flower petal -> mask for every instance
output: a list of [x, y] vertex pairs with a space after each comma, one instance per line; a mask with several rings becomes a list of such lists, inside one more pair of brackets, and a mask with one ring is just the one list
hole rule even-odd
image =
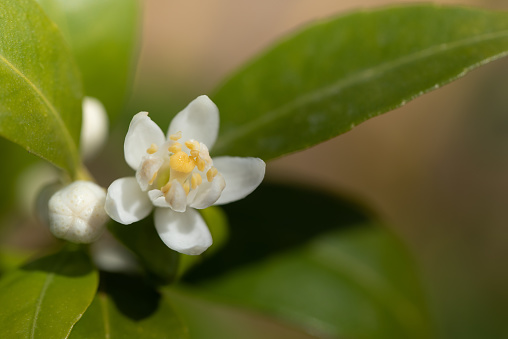
[[141, 191], [139, 185], [134, 177], [127, 177], [115, 180], [109, 187], [106, 198], [105, 207], [106, 212], [113, 220], [126, 225], [136, 222], [146, 217], [151, 211], [153, 206], [146, 192]]
[[176, 212], [168, 208], [156, 208], [154, 215], [155, 226], [160, 237], [165, 244], [170, 248], [181, 253], [191, 255], [199, 255], [212, 245], [212, 238], [209, 230], [206, 224], [198, 212], [192, 208], [183, 213]]
[[189, 203], [189, 206], [198, 209], [203, 209], [208, 207], [214, 204], [218, 200], [225, 188], [226, 183], [222, 175], [220, 173], [215, 176], [212, 182], [205, 181], [198, 187], [196, 195], [192, 202]]
[[184, 109], [173, 118], [168, 131], [168, 136], [176, 133], [180, 131], [182, 132], [183, 141], [193, 139], [203, 143], [211, 149], [217, 138], [219, 127], [219, 112], [217, 107], [206, 95], [202, 95], [194, 100]]
[[185, 212], [187, 203], [187, 196], [183, 187], [176, 179], [171, 182], [171, 187], [165, 196], [165, 200], [174, 211], [181, 212]]
[[246, 196], [255, 190], [263, 180], [266, 166], [263, 160], [258, 158], [242, 157], [229, 157], [226, 156], [222, 157], [213, 158], [213, 164], [224, 177], [226, 184], [226, 186], [220, 197], [215, 203], [215, 205], [219, 205], [224, 204], [244, 198]]
[[164, 160], [161, 156], [153, 155], [146, 154], [143, 158], [136, 172], [136, 178], [139, 185], [142, 191], [146, 191], [156, 178], [157, 173], [163, 164]]
[[148, 195], [154, 206], [159, 207], [164, 207], [166, 208], [170, 207], [168, 203], [166, 202], [165, 197], [162, 192], [158, 189], [154, 189], [149, 191], [148, 190]]
[[125, 159], [129, 166], [135, 170], [139, 167], [144, 156], [147, 155], [147, 149], [153, 144], [160, 146], [165, 142], [165, 137], [159, 126], [150, 119], [147, 112], [141, 112], [136, 114], [131, 121], [124, 143], [124, 151]]

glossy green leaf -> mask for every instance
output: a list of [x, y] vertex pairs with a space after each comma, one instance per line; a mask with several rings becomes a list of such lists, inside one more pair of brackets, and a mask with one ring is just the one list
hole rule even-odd
[[415, 5], [353, 12], [329, 21], [319, 22], [282, 41], [250, 63], [231, 78], [217, 91], [213, 98], [221, 111], [221, 131], [213, 152], [220, 154], [261, 157], [265, 160], [306, 148], [345, 132], [363, 121], [393, 109], [422, 94], [458, 78], [473, 68], [505, 55], [508, 51], [508, 13], [432, 5]]
[[66, 338], [74, 325], [81, 317], [94, 298], [98, 283], [98, 276], [86, 254], [78, 250], [65, 250], [56, 254], [39, 259], [5, 275], [0, 281], [0, 338]]
[[159, 294], [141, 281], [131, 277], [114, 274], [106, 274], [101, 277], [101, 288], [93, 302], [80, 321], [76, 324], [69, 337], [71, 339], [95, 339], [108, 338], [136, 339], [140, 338], [147, 339], [183, 339], [188, 338], [186, 328], [174, 311], [167, 298]]
[[315, 338], [296, 329], [259, 314], [236, 307], [232, 307], [196, 297], [194, 292], [190, 291], [184, 292], [181, 290], [165, 290], [164, 292], [175, 306], [180, 316], [184, 319], [188, 326], [189, 330], [190, 338], [195, 339], [280, 339], [306, 339]]
[[81, 107], [82, 93], [80, 77], [63, 37], [55, 26], [46, 16], [37, 4], [31, 0], [2, 0], [0, 4], [0, 135], [22, 146], [29, 151], [74, 174], [80, 163], [77, 146], [79, 139], [81, 120]]
[[149, 277], [157, 284], [166, 284], [172, 282], [175, 278], [178, 270], [179, 254], [166, 246], [160, 238], [155, 228], [152, 216], [130, 225], [124, 225], [112, 222], [108, 226], [111, 233], [137, 256], [141, 265]]
[[83, 78], [85, 94], [100, 99], [105, 106], [110, 117], [116, 117], [123, 107], [132, 73], [136, 54], [135, 48], [138, 36], [140, 7], [137, 0], [38, 0], [52, 20], [56, 23], [63, 33], [75, 57]]
[[311, 242], [307, 246], [265, 260], [197, 286], [202, 292], [205, 288], [216, 297], [220, 296], [234, 303], [254, 308], [285, 319], [326, 337], [365, 339], [378, 338], [388, 339], [399, 338], [433, 338], [430, 322], [414, 263], [407, 251], [396, 238], [380, 228], [362, 227], [348, 230], [331, 232]]

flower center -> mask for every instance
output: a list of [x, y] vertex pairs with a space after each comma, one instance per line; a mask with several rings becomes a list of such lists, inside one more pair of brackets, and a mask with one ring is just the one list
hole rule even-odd
[[[182, 137], [181, 131], [169, 136], [169, 142], [168, 151], [169, 159], [165, 155], [166, 160], [159, 170], [154, 174], [150, 184], [154, 183], [162, 192], [166, 197], [171, 188], [173, 182], [176, 180], [181, 184], [187, 196], [190, 191], [198, 188], [202, 183], [204, 178], [211, 183], [219, 171], [214, 166], [206, 145], [192, 139], [184, 142], [184, 144], [190, 154], [183, 150], [182, 144], [178, 142]], [[158, 147], [153, 145], [145, 152], [152, 154], [158, 152]]]

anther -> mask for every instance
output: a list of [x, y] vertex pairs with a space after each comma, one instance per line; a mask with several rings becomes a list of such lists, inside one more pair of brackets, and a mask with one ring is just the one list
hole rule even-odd
[[177, 153], [181, 151], [181, 144], [177, 142], [173, 143], [168, 149], [168, 151], [173, 153]]
[[149, 185], [152, 185], [155, 180], [157, 176], [158, 172], [155, 172], [153, 175], [152, 179], [149, 181]]
[[196, 164], [197, 166], [199, 171], [204, 171], [205, 167], [206, 164], [204, 160], [200, 158], [197, 159], [197, 164]]
[[198, 173], [193, 173], [191, 177], [191, 185], [192, 189], [196, 189], [196, 187], [200, 185], [202, 182], [202, 178], [200, 174]]
[[152, 143], [151, 146], [145, 151], [149, 154], [153, 154], [157, 152], [158, 148], [158, 146], [156, 144]]
[[218, 172], [217, 168], [213, 167], [212, 167], [206, 172], [208, 182], [212, 182], [212, 181], [217, 174], [218, 174]]
[[188, 181], [186, 181], [183, 186], [184, 192], [185, 190], [185, 192], [187, 196], [190, 190], [190, 186]]
[[198, 142], [194, 140], [188, 140], [190, 141], [186, 141], [185, 144], [191, 151], [194, 150], [195, 150], [199, 151], [200, 147], [199, 142]]
[[179, 140], [182, 136], [182, 132], [180, 131], [176, 133], [169, 136], [169, 139], [174, 140], [172, 141], [176, 141]]

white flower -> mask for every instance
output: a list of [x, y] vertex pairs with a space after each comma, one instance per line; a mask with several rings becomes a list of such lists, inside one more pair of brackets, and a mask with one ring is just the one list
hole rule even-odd
[[82, 121], [80, 141], [80, 152], [84, 160], [88, 160], [98, 153], [98, 151], [102, 148], [106, 141], [108, 136], [108, 127], [109, 123], [107, 114], [103, 105], [98, 99], [91, 97], [84, 97], [82, 105]]
[[130, 167], [136, 170], [136, 176], [118, 179], [112, 183], [108, 189], [105, 208], [110, 217], [120, 223], [127, 225], [145, 218], [155, 206], [154, 220], [157, 231], [164, 243], [173, 250], [186, 254], [199, 255], [212, 244], [212, 237], [204, 221], [195, 209], [202, 209], [214, 205], [224, 204], [241, 199], [251, 193], [262, 182], [265, 171], [265, 163], [259, 158], [222, 157], [210, 158], [209, 151], [217, 138], [219, 126], [219, 115], [218, 108], [207, 96], [203, 95], [194, 100], [172, 120], [166, 138], [163, 132], [148, 116], [148, 112], [141, 112], [135, 115], [131, 121], [124, 145], [125, 158]]
[[49, 222], [50, 230], [54, 236], [77, 243], [90, 243], [98, 239], [105, 229], [104, 225], [108, 219], [104, 209], [106, 194], [105, 190], [93, 182], [85, 181], [76, 181], [56, 192], [50, 199], [48, 203], [49, 211]]

